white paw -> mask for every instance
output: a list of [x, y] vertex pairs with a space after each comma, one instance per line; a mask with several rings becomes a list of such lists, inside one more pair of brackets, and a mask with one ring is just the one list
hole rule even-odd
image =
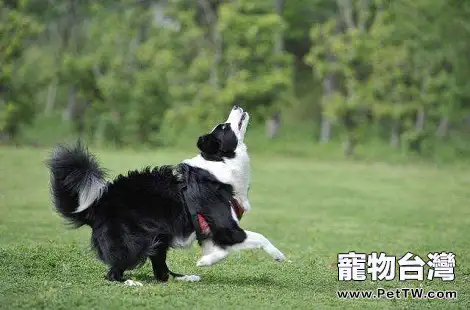
[[285, 260], [286, 258], [284, 254], [279, 250], [277, 248], [273, 247], [274, 248], [270, 248], [268, 252], [273, 258], [275, 260], [279, 262], [281, 262]]
[[131, 280], [127, 280], [123, 283], [126, 285], [131, 286], [143, 286], [143, 284], [139, 282]]
[[279, 256], [278, 254], [274, 259], [278, 262], [280, 262], [285, 261], [286, 257], [285, 256], [282, 252], [279, 252]]
[[203, 256], [197, 261], [196, 266], [198, 267], [202, 267], [211, 266], [213, 263], [212, 255], [206, 255], [204, 256]]
[[185, 275], [183, 276], [174, 278], [179, 281], [192, 282], [199, 282], [201, 278], [197, 275]]
[[228, 251], [220, 249], [214, 248], [210, 254], [207, 254], [203, 256], [197, 261], [196, 266], [201, 267], [210, 266], [226, 258], [229, 253]]

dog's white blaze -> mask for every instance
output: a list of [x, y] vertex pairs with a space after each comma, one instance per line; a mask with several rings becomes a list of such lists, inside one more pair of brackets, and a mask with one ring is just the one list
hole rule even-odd
[[83, 211], [89, 207], [93, 202], [101, 197], [104, 191], [106, 185], [100, 180], [95, 178], [91, 178], [91, 179], [87, 181], [85, 185], [79, 189], [79, 207], [73, 213], [78, 213]]

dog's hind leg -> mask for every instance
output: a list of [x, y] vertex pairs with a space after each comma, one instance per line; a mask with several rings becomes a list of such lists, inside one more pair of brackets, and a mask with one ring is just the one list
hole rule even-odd
[[111, 267], [109, 271], [106, 276], [106, 280], [107, 279], [110, 281], [124, 282], [123, 275], [124, 271], [120, 269], [115, 267]]
[[110, 281], [115, 281], [124, 283], [125, 285], [132, 286], [142, 286], [142, 283], [136, 281], [130, 280], [124, 280], [123, 275], [123, 270], [115, 267], [112, 267], [107, 274], [106, 278]]
[[[181, 281], [192, 282], [196, 282], [200, 281], [200, 277], [197, 275], [186, 275], [177, 273], [170, 271], [166, 263], [163, 259], [163, 254], [156, 254], [158, 255], [151, 256], [150, 259], [152, 263], [153, 272], [155, 277], [157, 281], [164, 282], [168, 281], [170, 275], [176, 280]], [[166, 257], [166, 252], [165, 255]]]
[[165, 241], [165, 243], [160, 243], [156, 246], [154, 250], [154, 254], [150, 256], [150, 258], [152, 265], [153, 272], [156, 280], [162, 282], [167, 282], [169, 278], [169, 270], [166, 264], [167, 253], [168, 251], [168, 246]]

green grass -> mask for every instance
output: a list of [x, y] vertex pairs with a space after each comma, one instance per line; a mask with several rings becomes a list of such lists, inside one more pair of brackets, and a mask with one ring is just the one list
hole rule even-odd
[[[78, 230], [67, 229], [61, 219], [53, 212], [48, 193], [48, 173], [42, 162], [49, 150], [28, 148], [0, 148], [0, 308], [57, 309], [75, 308], [86, 309], [131, 309], [140, 308], [222, 309], [231, 308], [246, 309], [389, 308], [468, 308], [470, 304], [470, 248], [468, 240], [470, 224], [470, 172], [468, 168], [425, 164], [413, 165], [394, 165], [377, 163], [315, 160], [304, 157], [252, 155], [253, 180], [250, 197], [253, 210], [241, 220], [244, 228], [262, 233], [287, 255], [291, 263], [276, 263], [260, 250], [235, 253], [226, 260], [210, 268], [198, 268], [194, 265], [201, 252], [196, 245], [189, 251], [171, 251], [168, 264], [173, 271], [200, 274], [203, 280], [198, 283], [182, 283], [170, 281], [166, 286], [153, 282], [150, 264], [128, 273], [131, 279], [143, 282], [145, 286], [133, 288], [105, 281], [106, 267], [94, 257], [89, 247], [90, 230], [85, 227]], [[455, 281], [392, 282], [338, 282], [336, 265], [337, 253], [351, 251], [367, 253], [380, 250], [391, 255], [402, 255], [410, 251], [425, 258], [429, 251], [454, 251], [457, 261]], [[339, 300], [334, 291], [421, 286], [426, 289], [458, 291], [458, 300]], [[190, 152], [164, 150], [138, 152], [137, 151], [96, 151], [102, 163], [114, 173], [147, 165], [175, 163], [194, 154]]]

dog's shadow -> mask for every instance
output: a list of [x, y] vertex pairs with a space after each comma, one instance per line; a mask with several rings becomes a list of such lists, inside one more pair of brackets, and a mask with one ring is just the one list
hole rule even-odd
[[152, 274], [140, 273], [131, 273], [133, 274], [129, 274], [126, 278], [127, 278], [141, 282], [144, 282], [150, 284], [154, 284], [158, 283], [155, 278]]
[[267, 286], [272, 287], [274, 286], [280, 288], [286, 286], [281, 282], [275, 280], [274, 276], [266, 275], [245, 275], [243, 276], [239, 275], [230, 277], [224, 274], [208, 274], [200, 278], [204, 283], [211, 284], [222, 285], [227, 284], [245, 287], [250, 286]]
[[[222, 274], [206, 274], [201, 276], [201, 280], [197, 283], [223, 285], [234, 285], [242, 287], [253, 286], [263, 286], [276, 287], [281, 288], [287, 286], [280, 282], [276, 281], [273, 276], [265, 275], [258, 275], [240, 276], [230, 277], [226, 275]], [[144, 282], [150, 284], [163, 284], [156, 281], [152, 274], [139, 273], [131, 274], [129, 278], [140, 282]], [[171, 276], [167, 283], [176, 282]], [[189, 282], [185, 283], [191, 284], [193, 284]], [[179, 282], [184, 283], [186, 282]]]

